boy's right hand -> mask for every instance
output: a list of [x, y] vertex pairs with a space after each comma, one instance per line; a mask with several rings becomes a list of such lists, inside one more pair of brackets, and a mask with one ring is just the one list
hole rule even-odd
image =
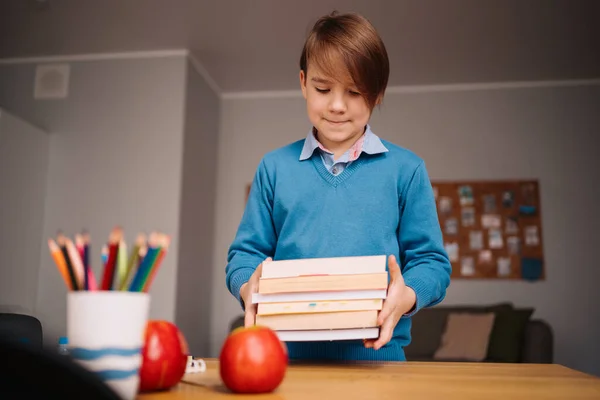
[[250, 327], [255, 325], [255, 318], [257, 310], [257, 304], [252, 304], [252, 297], [253, 293], [257, 293], [259, 285], [259, 280], [262, 273], [262, 267], [263, 263], [268, 262], [273, 260], [269, 257], [262, 262], [256, 269], [248, 281], [241, 286], [240, 291], [240, 295], [243, 300], [245, 309], [245, 318], [244, 327]]

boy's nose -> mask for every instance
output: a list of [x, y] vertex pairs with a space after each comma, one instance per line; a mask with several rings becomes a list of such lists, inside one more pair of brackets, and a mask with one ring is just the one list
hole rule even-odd
[[346, 111], [346, 104], [342, 96], [336, 95], [338, 96], [332, 96], [332, 99], [329, 105], [330, 111], [333, 112], [338, 113], [342, 113]]

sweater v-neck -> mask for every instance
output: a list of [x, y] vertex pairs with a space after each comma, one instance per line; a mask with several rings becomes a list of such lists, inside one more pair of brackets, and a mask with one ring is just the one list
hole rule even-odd
[[334, 187], [336, 187], [350, 177], [355, 170], [359, 168], [364, 161], [363, 157], [359, 157], [359, 158], [353, 161], [347, 166], [344, 169], [340, 174], [336, 175], [332, 174], [326, 167], [322, 161], [320, 157], [315, 155], [311, 159], [312, 162], [320, 176], [328, 183]]

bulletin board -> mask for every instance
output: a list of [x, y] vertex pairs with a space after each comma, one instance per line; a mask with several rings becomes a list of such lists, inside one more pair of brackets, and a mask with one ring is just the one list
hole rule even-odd
[[506, 279], [536, 281], [545, 279], [539, 184], [536, 180], [520, 181], [432, 181], [439, 220], [442, 229], [445, 247], [453, 267], [452, 279]]

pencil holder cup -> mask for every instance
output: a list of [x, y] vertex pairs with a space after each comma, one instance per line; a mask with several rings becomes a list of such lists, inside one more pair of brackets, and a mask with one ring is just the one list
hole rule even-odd
[[139, 387], [139, 370], [141, 366], [146, 324], [148, 319], [150, 300], [148, 293], [123, 291], [73, 291], [68, 293], [67, 304], [67, 331], [71, 358], [85, 368], [93, 372], [124, 400], [135, 398]]

